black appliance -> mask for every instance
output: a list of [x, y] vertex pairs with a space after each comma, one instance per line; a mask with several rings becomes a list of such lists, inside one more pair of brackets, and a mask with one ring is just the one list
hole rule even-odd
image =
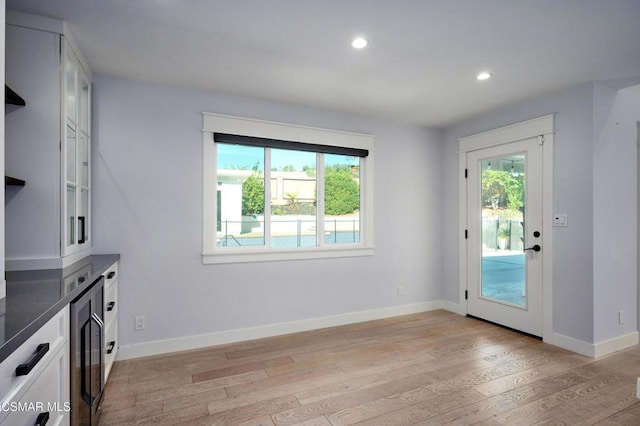
[[104, 388], [104, 326], [103, 297], [104, 277], [100, 277], [84, 292], [71, 303], [71, 340], [70, 344], [71, 372], [71, 426], [97, 425]]

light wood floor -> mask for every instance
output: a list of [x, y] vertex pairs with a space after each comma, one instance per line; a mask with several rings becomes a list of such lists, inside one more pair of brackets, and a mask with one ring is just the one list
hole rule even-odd
[[114, 366], [106, 389], [100, 425], [126, 424], [171, 425], [377, 425], [570, 425], [640, 425], [640, 402], [635, 398], [636, 378], [640, 376], [640, 346], [595, 361], [543, 343], [536, 339], [473, 319], [442, 311], [425, 313], [172, 354], [118, 362]]

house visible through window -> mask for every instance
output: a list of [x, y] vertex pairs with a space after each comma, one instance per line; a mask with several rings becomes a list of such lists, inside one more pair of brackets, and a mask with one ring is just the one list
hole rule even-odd
[[[253, 120], [248, 120], [246, 128], [234, 120], [234, 133], [228, 133], [230, 116], [205, 115], [205, 195], [212, 177], [216, 196], [205, 200], [205, 228], [203, 258], [206, 263], [363, 255], [372, 254], [373, 227], [372, 202], [372, 173], [366, 171], [373, 166], [373, 138], [367, 135], [336, 132], [336, 141], [331, 138], [331, 131], [265, 122], [260, 122], [266, 133], [257, 137], [240, 134], [242, 130], [255, 134]], [[299, 141], [288, 139], [294, 135], [308, 137]], [[218, 122], [222, 131], [215, 131]], [[214, 234], [206, 236], [207, 228]]]

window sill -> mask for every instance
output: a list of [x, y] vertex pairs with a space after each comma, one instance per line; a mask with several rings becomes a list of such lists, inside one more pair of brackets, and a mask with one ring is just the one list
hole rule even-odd
[[374, 255], [374, 247], [358, 247], [320, 248], [287, 250], [248, 250], [226, 251], [211, 253], [203, 253], [202, 258], [203, 264], [245, 263], [248, 262], [262, 262], [292, 260], [300, 260], [338, 258], [370, 256]]

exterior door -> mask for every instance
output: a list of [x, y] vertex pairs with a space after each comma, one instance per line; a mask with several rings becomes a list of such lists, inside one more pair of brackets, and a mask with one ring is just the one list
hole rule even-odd
[[543, 155], [541, 138], [536, 137], [467, 152], [467, 208], [468, 230], [467, 254], [468, 274], [468, 314], [540, 337], [543, 331], [542, 308], [543, 270], [542, 266], [544, 243], [542, 223], [543, 209]]

